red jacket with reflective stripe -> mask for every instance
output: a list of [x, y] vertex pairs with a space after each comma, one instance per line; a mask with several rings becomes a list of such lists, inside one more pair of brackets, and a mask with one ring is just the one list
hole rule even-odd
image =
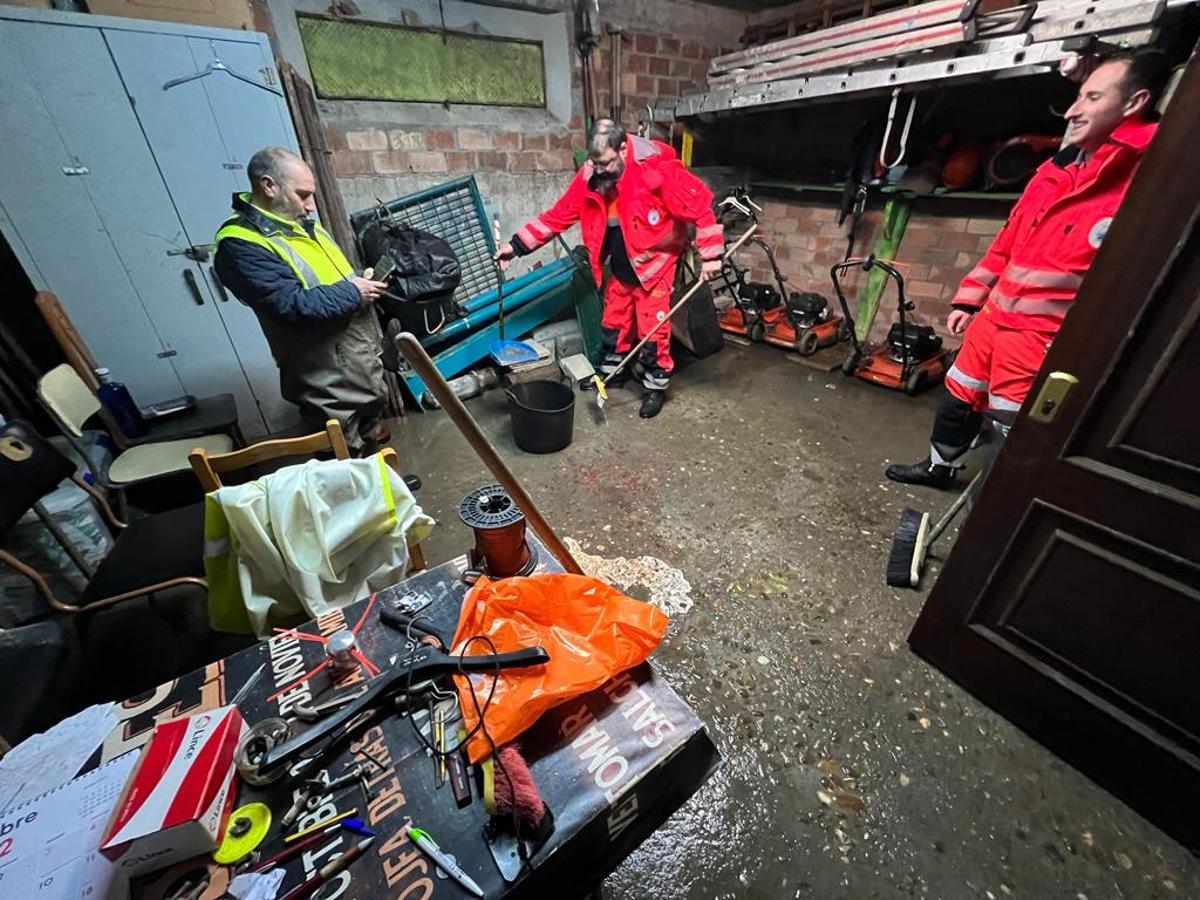
[[[671, 146], [632, 135], [627, 138], [623, 171], [617, 183], [621, 229], [633, 269], [644, 289], [652, 288], [688, 245], [688, 225], [696, 225], [695, 242], [702, 260], [720, 259], [723, 251], [723, 232], [712, 211], [712, 195], [706, 185], [679, 162]], [[597, 286], [603, 281], [600, 253], [607, 226], [607, 207], [603, 196], [588, 185], [594, 171], [590, 159], [580, 168], [565, 193], [547, 210], [524, 225], [513, 237], [518, 254], [535, 250], [578, 221]]]
[[1076, 160], [1074, 148], [1067, 147], [1039, 168], [979, 264], [963, 279], [951, 304], [956, 308], [975, 312], [987, 304], [996, 324], [1009, 328], [1056, 333], [1063, 320], [1123, 198], [1144, 151], [1156, 129], [1156, 124], [1135, 118], [1121, 123], [1091, 160], [1081, 165]]

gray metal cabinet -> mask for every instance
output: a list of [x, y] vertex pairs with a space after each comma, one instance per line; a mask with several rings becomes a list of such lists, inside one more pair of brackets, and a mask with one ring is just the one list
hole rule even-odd
[[217, 72], [164, 91], [166, 81], [195, 73], [216, 59], [235, 71], [279, 89], [265, 35], [92, 16], [0, 9], [0, 167], [0, 226], [36, 286], [56, 292], [96, 356], [127, 383], [141, 404], [187, 393], [200, 395], [227, 391], [235, 394], [244, 431], [253, 436], [285, 429], [295, 422], [295, 409], [280, 398], [277, 370], [253, 312], [220, 288], [204, 251], [229, 211], [230, 195], [246, 188], [245, 165], [253, 151], [269, 144], [297, 147], [283, 96]]

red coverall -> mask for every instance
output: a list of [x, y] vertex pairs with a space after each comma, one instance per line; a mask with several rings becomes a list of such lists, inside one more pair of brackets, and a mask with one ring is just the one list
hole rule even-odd
[[[685, 169], [669, 145], [629, 135], [624, 152], [624, 168], [616, 186], [618, 216], [626, 251], [638, 284], [629, 286], [612, 277], [606, 290], [602, 326], [603, 372], [611, 372], [636, 341], [663, 319], [669, 309], [677, 261], [688, 243], [688, 225], [696, 225], [695, 242], [702, 260], [719, 260], [723, 251], [723, 232], [712, 211], [712, 194], [700, 179]], [[603, 283], [601, 251], [609, 221], [606, 198], [589, 185], [594, 171], [590, 160], [580, 168], [565, 193], [547, 210], [524, 225], [514, 236], [511, 243], [519, 256], [533, 251], [579, 221], [596, 285]], [[665, 325], [639, 354], [645, 388], [665, 391], [674, 365], [670, 351], [670, 327]]]
[[954, 363], [944, 378], [947, 390], [959, 403], [944, 404], [934, 428], [932, 463], [947, 464], [967, 450], [978, 429], [978, 414], [983, 410], [1019, 410], [1119, 206], [1157, 124], [1136, 118], [1121, 123], [1091, 159], [1081, 165], [1076, 150], [1069, 146], [1039, 168], [979, 264], [963, 279], [952, 301], [953, 308], [975, 313]]

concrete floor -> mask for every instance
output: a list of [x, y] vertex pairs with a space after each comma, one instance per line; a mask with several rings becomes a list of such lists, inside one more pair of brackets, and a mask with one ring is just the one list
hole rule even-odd
[[[503, 393], [493, 391], [468, 405], [561, 534], [575, 537], [588, 553], [606, 556], [654, 555], [683, 571], [692, 586], [693, 608], [673, 619], [656, 665], [705, 722], [727, 763], [694, 798], [605, 882], [604, 898], [967, 897], [1100, 898], [1200, 897], [1200, 863], [1184, 849], [980, 704], [910, 652], [904, 641], [926, 595], [889, 589], [882, 578], [893, 526], [904, 504], [939, 509], [947, 497], [890, 484], [880, 474], [889, 457], [908, 460], [921, 456], [937, 396], [910, 399], [834, 374], [818, 374], [770, 348], [729, 346], [714, 358], [682, 364], [663, 415], [648, 423], [637, 418], [637, 393], [613, 391], [603, 424], [592, 413], [590, 395], [577, 404], [574, 444], [549, 458], [523, 454], [512, 443]], [[455, 512], [463, 495], [491, 480], [443, 413], [431, 413], [396, 422], [394, 443], [408, 464], [426, 480], [418, 499], [443, 524], [425, 546], [431, 563], [464, 551], [471, 539]]]

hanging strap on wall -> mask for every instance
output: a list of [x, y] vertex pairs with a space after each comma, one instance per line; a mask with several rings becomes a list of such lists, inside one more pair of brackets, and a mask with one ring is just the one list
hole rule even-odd
[[896, 158], [890, 162], [885, 159], [896, 114], [901, 89], [897, 87], [893, 90], [887, 118], [887, 122], [880, 149], [879, 160], [880, 165], [887, 169], [891, 169], [902, 162], [906, 153], [906, 147], [915, 111], [916, 101], [916, 94], [911, 98], [904, 126], [899, 141], [899, 149]]

